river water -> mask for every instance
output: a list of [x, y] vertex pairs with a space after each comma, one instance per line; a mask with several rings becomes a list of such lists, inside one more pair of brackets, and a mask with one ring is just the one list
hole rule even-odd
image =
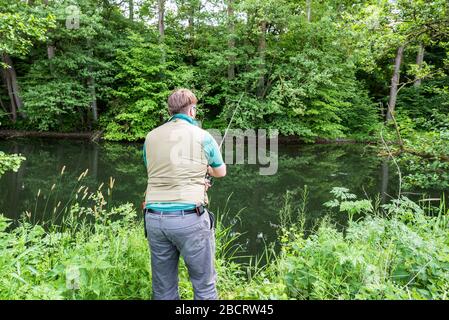
[[[224, 220], [226, 224], [235, 223], [234, 231], [242, 234], [239, 241], [244, 245], [248, 254], [258, 254], [263, 251], [264, 243], [274, 241], [279, 220], [278, 213], [283, 204], [286, 191], [291, 189], [294, 208], [301, 207], [304, 187], [308, 192], [307, 202], [305, 202], [307, 226], [312, 226], [317, 220], [329, 213], [323, 203], [333, 198], [329, 191], [334, 187], [345, 187], [361, 198], [367, 196], [373, 198], [378, 194], [384, 201], [394, 196], [398, 187], [398, 179], [394, 166], [377, 157], [374, 148], [360, 144], [319, 144], [317, 145], [279, 145], [279, 164], [277, 173], [270, 176], [259, 175], [259, 165], [248, 164], [228, 166], [228, 175], [222, 179], [216, 179], [214, 185], [209, 192], [210, 208], [215, 212], [229, 211]], [[84, 185], [93, 191], [102, 183], [109, 185], [111, 178], [115, 179], [112, 195], [106, 198], [110, 206], [128, 202], [139, 208], [142, 201], [147, 179], [142, 157], [142, 144], [103, 143], [99, 144], [76, 140], [36, 139], [25, 138], [10, 140], [0, 140], [0, 150], [9, 153], [20, 153], [27, 158], [17, 173], [8, 172], [0, 180], [0, 212], [13, 219], [18, 219], [26, 211], [30, 212], [34, 221], [42, 221], [50, 218], [59, 201], [64, 205], [73, 195], [73, 191]], [[343, 226], [347, 218], [342, 214], [333, 213], [336, 222]], [[82, 181], [78, 182], [79, 175], [88, 168], [88, 175]], [[59, 174], [65, 165], [64, 175]], [[240, 211], [239, 218], [235, 215]]]

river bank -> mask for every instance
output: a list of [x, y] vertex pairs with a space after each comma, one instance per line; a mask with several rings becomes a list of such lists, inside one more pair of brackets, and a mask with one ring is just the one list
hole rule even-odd
[[[375, 203], [367, 200], [343, 201], [345, 190], [338, 190], [334, 193], [341, 212], [349, 213], [355, 211], [368, 214], [361, 220], [351, 219], [345, 233], [337, 230], [330, 218], [326, 218], [305, 237], [301, 216], [297, 216], [288, 208], [295, 204], [288, 199], [279, 213], [284, 223], [279, 230], [277, 239], [281, 246], [281, 252], [274, 254], [269, 244], [265, 250], [269, 263], [263, 266], [257, 265], [257, 257], [253, 257], [252, 264], [238, 264], [233, 261], [241, 253], [235, 241], [238, 236], [231, 232], [231, 227], [223, 227], [223, 215], [219, 215], [216, 233], [217, 248], [216, 261], [220, 299], [447, 299], [449, 292], [449, 212], [443, 205], [434, 216], [429, 215], [425, 208], [405, 198], [392, 202], [381, 210], [375, 207]], [[8, 230], [9, 220], [0, 215], [0, 299], [151, 299], [151, 283], [149, 253], [141, 219], [135, 219], [136, 213], [130, 204], [125, 204], [106, 211], [101, 204], [102, 195], [96, 192], [97, 205], [90, 207], [85, 207], [75, 204], [63, 224], [44, 229], [41, 225], [33, 225], [24, 220], [12, 231]], [[183, 299], [192, 299], [192, 293], [186, 269], [181, 262], [180, 275], [180, 294]]]
[[[26, 137], [29, 138], [42, 138], [65, 139], [80, 139], [98, 142], [103, 140], [103, 131], [101, 130], [85, 132], [54, 132], [34, 131], [12, 130], [0, 130], [0, 139], [9, 139]], [[331, 139], [327, 138], [318, 137], [312, 142], [305, 142], [305, 140], [298, 136], [279, 136], [278, 139], [281, 144], [296, 145], [308, 143], [325, 144], [331, 144], [335, 143], [342, 144], [350, 144], [359, 143], [374, 144], [378, 142], [372, 139], [338, 138]], [[132, 141], [135, 142], [142, 142], [145, 140]]]
[[0, 138], [7, 139], [26, 137], [39, 138], [69, 139], [86, 139], [92, 141], [100, 141], [103, 131], [79, 132], [54, 132], [32, 131], [10, 130], [0, 130]]

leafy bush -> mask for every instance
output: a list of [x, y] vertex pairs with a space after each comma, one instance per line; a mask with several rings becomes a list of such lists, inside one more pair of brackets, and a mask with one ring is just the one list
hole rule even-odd
[[413, 126], [407, 125], [407, 121], [402, 121], [399, 127], [404, 145], [404, 151], [397, 146], [393, 148], [393, 152], [399, 155], [397, 158], [399, 164], [403, 172], [403, 185], [404, 189], [445, 190], [449, 187], [449, 130], [443, 128], [439, 131], [417, 131]]
[[[11, 231], [5, 231], [11, 223], [5, 218], [1, 216], [0, 243], [0, 272], [1, 276], [0, 289], [0, 298], [7, 299], [112, 299], [149, 298], [151, 293], [147, 246], [142, 234], [142, 229], [137, 227], [133, 219], [135, 214], [130, 205], [124, 205], [110, 211], [108, 216], [117, 215], [122, 217], [114, 221], [104, 217], [92, 225], [80, 220], [70, 228], [54, 228], [50, 232], [41, 226], [23, 222]], [[75, 219], [104, 213], [74, 206], [71, 211], [72, 218]]]
[[32, 127], [42, 131], [58, 130], [65, 131], [74, 130], [73, 123], [78, 123], [80, 114], [87, 111], [90, 107], [91, 97], [86, 94], [87, 90], [83, 84], [72, 79], [48, 79], [47, 81], [33, 84], [27, 83], [26, 89], [23, 93], [23, 97], [25, 101], [24, 109], [27, 115], [27, 121]]
[[449, 95], [447, 85], [448, 77], [444, 76], [433, 80], [426, 81], [420, 87], [413, 86], [404, 88], [398, 97], [397, 106], [397, 111], [405, 114], [412, 118], [417, 123], [418, 129], [431, 130], [437, 130], [439, 126], [433, 126], [437, 123], [432, 124], [428, 122], [433, 118], [439, 117], [441, 115], [446, 115], [441, 119], [447, 123], [447, 117], [449, 102]]
[[[242, 250], [234, 241], [239, 235], [232, 234], [232, 226], [225, 227], [219, 214], [216, 232], [217, 246], [216, 256], [217, 286], [220, 297], [226, 299], [446, 299], [449, 292], [449, 211], [441, 207], [438, 215], [430, 216], [417, 204], [404, 197], [381, 207], [363, 200], [358, 200], [344, 188], [335, 188], [333, 193], [341, 211], [368, 214], [363, 219], [349, 221], [345, 231], [337, 230], [328, 217], [307, 237], [299, 214], [297, 222], [286, 216], [293, 214], [290, 196], [286, 196], [282, 216], [293, 224], [284, 227], [279, 236], [281, 251], [276, 254], [272, 245], [268, 246], [264, 254], [267, 263], [262, 266], [260, 257], [243, 264], [234, 260]], [[151, 295], [150, 257], [141, 219], [136, 219], [136, 214], [130, 203], [108, 210], [104, 210], [105, 202], [100, 191], [88, 195], [93, 202], [92, 206], [73, 205], [60, 226], [33, 225], [24, 220], [12, 229], [11, 221], [0, 215], [0, 299], [150, 299]], [[183, 299], [191, 299], [193, 295], [186, 268], [181, 260], [180, 273], [180, 292]]]
[[[435, 217], [427, 216], [423, 209], [405, 197], [381, 208], [390, 218], [385, 218], [379, 211], [368, 214], [365, 218], [359, 221], [349, 221], [345, 232], [339, 231], [328, 219], [324, 220], [315, 233], [308, 238], [304, 237], [294, 229], [285, 230], [282, 239], [283, 245], [281, 263], [282, 272], [287, 286], [289, 297], [300, 299], [445, 299], [449, 291], [449, 235], [449, 212], [440, 211], [440, 215]], [[360, 207], [359, 200], [344, 200], [348, 207], [352, 202], [354, 210]]]

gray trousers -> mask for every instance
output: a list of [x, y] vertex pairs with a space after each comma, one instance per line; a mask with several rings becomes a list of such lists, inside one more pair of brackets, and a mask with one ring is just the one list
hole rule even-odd
[[202, 215], [188, 214], [181, 216], [146, 213], [145, 222], [151, 254], [152, 283], [153, 299], [158, 300], [180, 300], [178, 289], [178, 264], [180, 254], [184, 259], [194, 291], [194, 300], [207, 300], [218, 299], [215, 283], [216, 275], [214, 264], [215, 244], [215, 235], [210, 223], [208, 211]]

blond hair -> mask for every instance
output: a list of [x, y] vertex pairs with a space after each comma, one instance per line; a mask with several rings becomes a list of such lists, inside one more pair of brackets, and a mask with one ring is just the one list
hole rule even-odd
[[170, 114], [184, 113], [185, 112], [187, 107], [193, 104], [196, 104], [198, 100], [197, 99], [193, 92], [187, 89], [181, 88], [182, 89], [177, 89], [172, 92], [168, 98], [168, 107]]

